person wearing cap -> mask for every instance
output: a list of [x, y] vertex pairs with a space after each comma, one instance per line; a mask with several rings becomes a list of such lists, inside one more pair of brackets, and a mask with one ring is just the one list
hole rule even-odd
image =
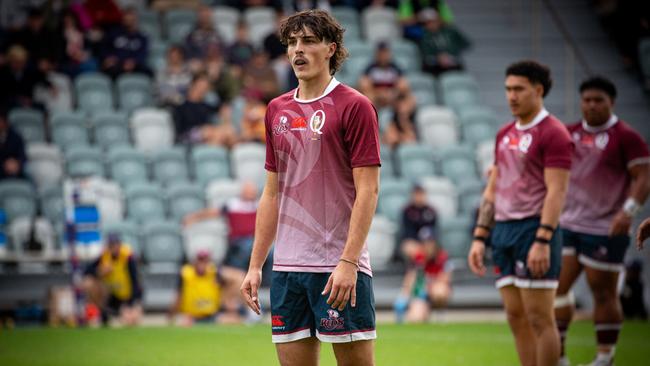
[[420, 41], [420, 47], [423, 58], [423, 67], [425, 71], [433, 73], [436, 76], [444, 72], [452, 70], [463, 70], [463, 65], [461, 59], [461, 54], [470, 47], [470, 42], [463, 33], [451, 26], [443, 23], [438, 14], [434, 9], [424, 9], [419, 14], [420, 21], [424, 24], [424, 32]]
[[[218, 267], [212, 262], [210, 252], [201, 249], [197, 254], [194, 261], [183, 266], [179, 275], [177, 293], [176, 298], [169, 311], [168, 317], [172, 322], [177, 314], [181, 314], [180, 324], [189, 327], [195, 323], [212, 323], [216, 321], [231, 323], [240, 321], [237, 305], [232, 306], [233, 300], [228, 298], [230, 293], [236, 293], [242, 278]], [[230, 289], [235, 291], [227, 291]]]
[[123, 242], [121, 236], [116, 233], [108, 233], [107, 238], [107, 244], [99, 257], [86, 268], [83, 286], [89, 302], [100, 308], [103, 325], [107, 325], [110, 315], [119, 314], [121, 322], [125, 325], [133, 326], [138, 324], [142, 315], [141, 301], [142, 297], [142, 291], [137, 268], [137, 259], [129, 246]]

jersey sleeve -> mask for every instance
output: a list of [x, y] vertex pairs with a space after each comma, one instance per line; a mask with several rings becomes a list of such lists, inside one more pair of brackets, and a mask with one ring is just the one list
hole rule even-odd
[[543, 154], [543, 164], [544, 168], [557, 168], [569, 170], [571, 167], [572, 157], [574, 149], [574, 144], [566, 127], [559, 122], [550, 128], [549, 128], [543, 136], [543, 146], [542, 150]]
[[626, 129], [622, 136], [621, 147], [622, 145], [625, 160], [628, 168], [640, 164], [646, 164], [650, 163], [650, 152], [647, 145], [642, 136], [632, 129]]
[[271, 105], [268, 106], [264, 119], [265, 123], [266, 143], [266, 151], [265, 170], [273, 172], [277, 172], [277, 168], [276, 164], [275, 153], [273, 143], [273, 131], [272, 120], [273, 116]]
[[497, 165], [498, 157], [498, 147], [500, 142], [503, 138], [508, 130], [508, 128], [510, 124], [507, 124], [507, 125], [501, 128], [497, 133], [495, 138], [494, 149], [494, 158], [493, 165], [495, 166]]
[[360, 99], [349, 108], [349, 112], [345, 117], [345, 131], [344, 140], [350, 155], [350, 161], [352, 168], [364, 166], [368, 166], [381, 165], [380, 158], [379, 132], [377, 114], [371, 103], [365, 97]]

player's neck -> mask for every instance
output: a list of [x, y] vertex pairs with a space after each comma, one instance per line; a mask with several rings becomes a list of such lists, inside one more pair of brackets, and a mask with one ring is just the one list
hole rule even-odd
[[328, 73], [323, 73], [311, 79], [299, 79], [299, 83], [298, 92], [297, 98], [304, 100], [308, 100], [317, 98], [321, 96], [324, 92], [331, 81], [333, 76]]
[[535, 118], [541, 111], [544, 107], [542, 105], [538, 105], [533, 108], [530, 113], [528, 113], [524, 115], [518, 116], [519, 124], [523, 126], [524, 126], [532, 122]]

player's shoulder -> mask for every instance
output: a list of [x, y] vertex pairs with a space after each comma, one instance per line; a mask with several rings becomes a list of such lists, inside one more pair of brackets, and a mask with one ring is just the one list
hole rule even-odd
[[560, 119], [550, 113], [542, 122], [540, 125], [541, 130], [545, 133], [551, 134], [555, 136], [562, 135], [569, 136], [569, 130], [567, 126]]
[[293, 89], [289, 91], [274, 98], [268, 103], [267, 107], [268, 109], [277, 108], [279, 107], [287, 104], [293, 102], [294, 99], [295, 89]]
[[617, 123], [613, 126], [613, 130], [614, 132], [623, 136], [627, 136], [638, 137], [642, 138], [641, 134], [628, 123], [626, 121], [619, 119]]
[[579, 131], [583, 129], [583, 126], [582, 121], [579, 121], [568, 124], [566, 127], [568, 130], [568, 131], [572, 133], [573, 132]]
[[344, 105], [352, 105], [359, 104], [367, 106], [372, 106], [371, 101], [364, 95], [355, 89], [345, 84], [341, 83], [333, 90], [332, 95], [339, 106]]
[[515, 126], [516, 122], [515, 120], [507, 122], [501, 125], [497, 132], [497, 136], [502, 136]]

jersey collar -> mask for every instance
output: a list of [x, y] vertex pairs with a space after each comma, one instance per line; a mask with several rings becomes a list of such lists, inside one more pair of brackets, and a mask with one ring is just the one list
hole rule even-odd
[[332, 77], [331, 81], [330, 82], [324, 91], [322, 95], [312, 99], [307, 100], [303, 99], [300, 99], [297, 97], [298, 93], [298, 88], [295, 89], [293, 97], [296, 102], [301, 103], [310, 103], [318, 100], [326, 96], [334, 90], [340, 83], [336, 78]]
[[600, 126], [590, 126], [583, 118], [582, 122], [582, 126], [585, 131], [592, 133], [597, 133], [608, 129], [614, 126], [619, 120], [617, 116], [613, 114], [612, 114], [606, 123]]
[[549, 116], [549, 112], [543, 107], [542, 108], [531, 122], [525, 125], [521, 125], [519, 120], [517, 121], [515, 126], [517, 130], [521, 131], [530, 129], [536, 126], [537, 125], [548, 116]]

